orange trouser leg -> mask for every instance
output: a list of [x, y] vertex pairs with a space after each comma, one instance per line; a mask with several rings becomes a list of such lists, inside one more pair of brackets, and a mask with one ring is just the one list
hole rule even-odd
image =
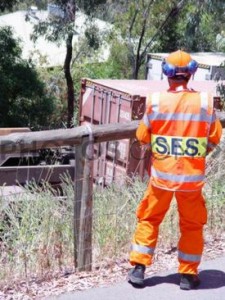
[[137, 213], [138, 223], [134, 235], [132, 243], [132, 249], [130, 255], [130, 263], [133, 265], [137, 263], [146, 265], [150, 265], [152, 261], [152, 258], [157, 241], [158, 235], [159, 226], [163, 219], [170, 205], [173, 195], [172, 191], [163, 190], [159, 188], [152, 186], [150, 183], [145, 193], [144, 197], [139, 205], [137, 209]]
[[202, 191], [200, 189], [199, 191], [185, 192], [176, 192], [175, 194], [177, 201], [180, 220], [180, 228], [181, 236], [178, 245], [178, 257], [180, 265], [179, 266], [179, 273], [197, 274], [197, 269], [200, 263], [204, 243], [203, 238], [203, 227], [207, 220], [207, 213], [204, 199], [202, 195]]

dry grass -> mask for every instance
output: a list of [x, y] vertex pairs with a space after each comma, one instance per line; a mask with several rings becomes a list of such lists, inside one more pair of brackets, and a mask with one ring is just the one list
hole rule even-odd
[[[72, 216], [73, 212], [72, 201], [72, 185], [68, 182], [64, 182], [64, 197], [56, 198], [54, 195], [55, 193], [50, 186], [46, 184], [41, 187], [34, 185], [27, 186], [26, 192], [9, 197], [11, 201], [1, 211], [1, 218], [0, 223], [1, 235], [0, 248], [1, 246], [0, 266], [1, 270], [0, 275], [0, 279], [3, 283], [6, 280], [20, 278], [28, 279], [34, 275], [42, 275], [48, 272], [56, 269], [60, 269], [65, 265], [71, 264], [71, 259], [73, 234], [71, 229], [72, 225]], [[5, 202], [7, 199], [0, 199]]]

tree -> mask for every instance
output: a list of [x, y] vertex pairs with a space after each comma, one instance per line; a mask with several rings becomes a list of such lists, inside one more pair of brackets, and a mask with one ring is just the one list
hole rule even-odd
[[[57, 43], [64, 41], [66, 45], [66, 54], [64, 64], [64, 72], [67, 85], [68, 97], [68, 110], [67, 127], [71, 127], [75, 123], [74, 116], [74, 112], [79, 110], [79, 103], [74, 94], [74, 84], [73, 79], [71, 75], [71, 68], [74, 61], [73, 56], [73, 38], [76, 33], [74, 26], [76, 23], [76, 14], [77, 10], [81, 10], [83, 8], [84, 12], [91, 14], [95, 9], [92, 5], [99, 6], [102, 2], [106, 2], [102, 0], [82, 1], [68, 0], [54, 0], [51, 4], [52, 9], [53, 13], [49, 15], [51, 15], [48, 19], [43, 21], [41, 20], [34, 26], [33, 39], [35, 40], [40, 36], [44, 36], [48, 40]], [[85, 24], [86, 28], [85, 33], [85, 37], [90, 47], [96, 50], [99, 48], [100, 44], [98, 29], [95, 25], [94, 19], [90, 17], [89, 24]], [[90, 23], [93, 21], [92, 26]]]
[[121, 10], [116, 14], [115, 23], [118, 32], [120, 32], [124, 42], [124, 46], [127, 48], [129, 61], [132, 68], [132, 73], [131, 77], [134, 79], [138, 78], [139, 71], [145, 60], [147, 52], [157, 47], [157, 41], [170, 20], [178, 15], [183, 8], [186, 2], [185, 0], [173, 1], [175, 0], [166, 1], [162, 6], [162, 1], [158, 0], [139, 0], [123, 1], [121, 0]]
[[77, 8], [78, 8], [83, 11], [87, 14], [90, 15], [95, 15], [96, 17], [96, 13], [98, 12], [98, 9], [102, 7], [102, 5], [106, 3], [108, 1], [106, 0], [76, 0]]
[[217, 34], [221, 33], [224, 27], [225, 17], [224, 13], [225, 7], [225, 2], [221, 1], [203, 0], [189, 0], [180, 15], [178, 21], [176, 25], [176, 32], [179, 38], [179, 43], [186, 49], [193, 52], [202, 51], [217, 51], [216, 38]]
[[51, 116], [54, 109], [53, 99], [50, 95], [46, 94], [46, 90], [35, 69], [25, 60], [21, 58], [22, 51], [19, 44], [19, 41], [14, 38], [12, 31], [9, 27], [2, 27], [0, 30], [0, 91], [1, 89], [0, 98], [0, 127], [21, 127], [28, 126], [37, 129], [45, 127], [50, 125]]
[[141, 69], [144, 64], [147, 52], [170, 52], [180, 48], [184, 49], [191, 52], [204, 51], [217, 51], [223, 49], [224, 41], [224, 27], [225, 17], [224, 13], [225, 6], [225, 2], [208, 0], [185, 0], [187, 1], [177, 0], [165, 1], [162, 6], [162, 1], [156, 0], [129, 0], [121, 0], [115, 1], [111, 0], [106, 2], [109, 8], [105, 9], [105, 13], [104, 17], [113, 22], [117, 28], [116, 33], [112, 40], [112, 49], [115, 50], [115, 46], [123, 49], [122, 53], [127, 52], [129, 63], [125, 60], [122, 61], [121, 67], [127, 65], [127, 69], [131, 69], [131, 78], [138, 78]]
[[4, 12], [6, 10], [12, 10], [13, 6], [19, 2], [19, 0], [1, 0], [0, 5], [0, 11]]
[[225, 2], [208, 0], [187, 0], [185, 4], [178, 14], [169, 20], [166, 26], [157, 40], [157, 44], [156, 51], [163, 52], [170, 52], [176, 50], [174, 49], [182, 48], [190, 52], [209, 51], [207, 52], [221, 50], [221, 45], [225, 20], [224, 10], [225, 8]]
[[48, 0], [10, 0], [1, 0], [0, 5], [0, 11], [5, 12], [9, 11], [26, 10], [30, 7], [33, 6], [37, 6], [38, 9], [46, 9], [47, 7]]
[[73, 120], [75, 104], [74, 89], [73, 80], [71, 74], [72, 51], [73, 47], [72, 43], [73, 39], [74, 31], [74, 26], [76, 7], [76, 0], [55, 0], [50, 4], [55, 5], [54, 12], [51, 17], [46, 20], [41, 20], [36, 24], [34, 26], [34, 30], [32, 38], [36, 40], [39, 36], [44, 35], [47, 40], [54, 42], [59, 42], [63, 40], [66, 45], [66, 54], [64, 62], [64, 71], [67, 87], [68, 114], [67, 117], [67, 127], [69, 128], [73, 126]]

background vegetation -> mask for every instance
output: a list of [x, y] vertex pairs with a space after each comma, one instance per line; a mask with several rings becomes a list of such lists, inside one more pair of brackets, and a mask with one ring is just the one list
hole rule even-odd
[[[0, 83], [2, 88], [1, 109], [5, 112], [1, 122], [1, 126], [29, 126], [35, 129], [45, 127], [57, 128], [77, 124], [76, 115], [79, 101], [80, 79], [84, 77], [97, 78], [135, 78], [144, 79], [144, 66], [147, 52], [169, 52], [180, 47], [190, 52], [207, 51], [225, 51], [225, 35], [224, 31], [225, 19], [224, 11], [225, 7], [225, 1], [196, 0], [170, 0], [163, 4], [161, 0], [116, 0], [94, 0], [90, 1], [82, 0], [56, 0], [52, 1], [42, 0], [25, 0], [21, 1], [15, 0], [3, 1], [0, 5], [0, 10], [2, 14], [18, 10], [28, 10], [32, 5], [36, 5], [39, 9], [46, 9], [49, 3], [55, 3], [68, 13], [68, 7], [73, 16], [61, 22], [57, 19], [53, 19], [46, 22], [40, 22], [35, 28], [33, 37], [37, 39], [41, 35], [56, 42], [63, 39], [67, 50], [67, 59], [70, 54], [70, 59], [62, 67], [44, 71], [40, 63], [36, 65], [21, 59], [21, 50], [19, 41], [14, 38], [12, 32], [7, 28], [8, 41], [14, 42], [15, 46], [8, 47], [5, 43], [4, 29], [1, 28], [1, 54], [4, 59], [0, 59], [0, 71], [3, 76]], [[71, 24], [76, 23], [76, 14], [79, 10], [89, 15], [89, 25], [86, 30], [84, 39], [73, 45], [73, 33]], [[92, 22], [96, 17], [111, 23], [114, 28], [106, 35], [100, 34]], [[97, 58], [98, 51], [103, 43], [110, 45], [110, 52], [108, 60], [100, 63]], [[34, 111], [38, 112], [34, 121], [30, 116]], [[23, 74], [22, 78], [18, 80], [18, 72]], [[7, 56], [14, 58], [6, 60]]]

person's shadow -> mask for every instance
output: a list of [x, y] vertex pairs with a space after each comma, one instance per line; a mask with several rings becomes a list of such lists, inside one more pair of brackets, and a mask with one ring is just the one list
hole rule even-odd
[[[219, 288], [225, 286], [225, 273], [221, 271], [212, 269], [208, 269], [210, 270], [206, 270], [200, 271], [199, 276], [201, 282], [199, 286], [195, 289], [214, 289]], [[173, 273], [175, 274], [171, 274], [163, 276], [153, 276], [145, 279], [143, 288], [148, 287], [150, 287], [164, 283], [166, 283], [178, 285], [180, 284], [180, 275], [177, 273]]]

